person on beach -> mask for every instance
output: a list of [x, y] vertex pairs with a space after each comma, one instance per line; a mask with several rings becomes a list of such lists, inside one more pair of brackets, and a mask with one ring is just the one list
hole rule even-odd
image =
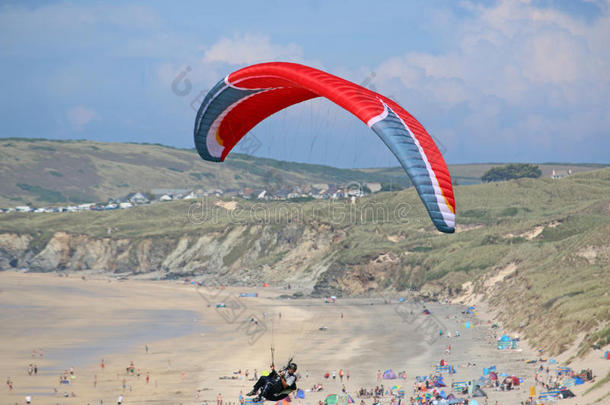
[[272, 401], [278, 401], [287, 397], [291, 391], [296, 390], [296, 380], [297, 376], [295, 374], [298, 366], [294, 363], [289, 363], [289, 365], [278, 373], [275, 370], [273, 365], [271, 365], [272, 372], [267, 376], [261, 376], [252, 389], [247, 395], [250, 396], [257, 395], [254, 399], [255, 402], [259, 402], [265, 399]]

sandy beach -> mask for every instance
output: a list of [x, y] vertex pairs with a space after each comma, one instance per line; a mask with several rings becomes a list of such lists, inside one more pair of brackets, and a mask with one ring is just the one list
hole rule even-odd
[[[339, 299], [335, 304], [327, 304], [321, 299], [286, 299], [296, 291], [273, 288], [222, 288], [198, 287], [182, 282], [161, 281], [111, 280], [84, 273], [63, 278], [53, 274], [31, 274], [4, 272], [0, 274], [0, 322], [2, 326], [0, 376], [11, 382], [12, 391], [6, 383], [0, 394], [0, 404], [25, 404], [25, 396], [31, 395], [33, 404], [114, 404], [121, 394], [126, 404], [213, 404], [221, 393], [224, 404], [238, 402], [240, 393], [250, 391], [255, 371], [259, 375], [271, 362], [270, 346], [275, 347], [275, 364], [280, 366], [293, 356], [302, 378], [297, 383], [305, 392], [306, 398], [293, 400], [299, 405], [311, 405], [344, 388], [358, 402], [356, 391], [362, 387], [369, 390], [382, 383], [387, 389], [400, 384], [410, 398], [415, 376], [432, 374], [442, 358], [455, 367], [456, 373], [444, 377], [447, 394], [451, 391], [451, 382], [480, 378], [484, 367], [495, 365], [498, 370], [525, 379], [521, 390], [506, 392], [487, 391], [490, 404], [518, 404], [526, 399], [534, 376], [534, 366], [525, 363], [536, 355], [531, 348], [499, 352], [495, 347], [489, 319], [463, 314], [465, 306], [434, 303], [425, 304], [432, 315], [422, 315], [423, 304], [409, 301], [399, 302], [400, 295], [383, 297]], [[377, 373], [388, 369], [406, 373], [406, 379], [377, 381]], [[594, 373], [603, 377], [609, 367], [601, 361]], [[239, 293], [257, 292], [260, 296], [239, 298]], [[322, 392], [309, 392], [316, 383], [325, 386]], [[28, 375], [29, 364], [37, 368], [37, 375]], [[336, 379], [325, 379], [323, 374], [337, 372]], [[65, 373], [70, 384], [60, 384], [60, 377]], [[589, 402], [599, 397], [602, 390], [590, 395]], [[342, 369], [345, 376], [341, 383], [338, 372]], [[372, 404], [372, 399], [364, 399], [367, 405]], [[216, 308], [222, 302], [226, 308]], [[463, 327], [469, 321], [472, 328]]]

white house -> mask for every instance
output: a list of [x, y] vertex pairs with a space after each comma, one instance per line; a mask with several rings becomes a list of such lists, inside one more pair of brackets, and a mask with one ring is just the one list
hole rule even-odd
[[171, 195], [165, 194], [163, 195], [158, 199], [161, 201], [171, 201], [172, 199]]
[[554, 179], [560, 179], [564, 177], [570, 176], [572, 174], [572, 170], [571, 169], [563, 170], [557, 170], [553, 169], [552, 171], [551, 178]]
[[321, 191], [321, 193], [324, 193], [329, 188], [329, 184], [324, 183], [321, 183], [317, 184], [312, 184], [312, 187], [317, 189]]
[[373, 193], [379, 192], [380, 191], [382, 187], [380, 183], [366, 183], [366, 187]]
[[138, 192], [129, 198], [129, 201], [134, 204], [145, 204], [149, 202], [148, 198], [146, 196], [139, 192]]
[[20, 212], [31, 212], [33, 209], [31, 207], [27, 206], [17, 206], [16, 208], [15, 206], [15, 211]]

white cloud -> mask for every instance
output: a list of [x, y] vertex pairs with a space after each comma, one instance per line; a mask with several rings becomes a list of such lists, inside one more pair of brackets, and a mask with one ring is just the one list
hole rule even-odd
[[[433, 53], [412, 52], [385, 60], [376, 69], [379, 90], [400, 93], [408, 109], [437, 119], [425, 123], [431, 130], [441, 133], [449, 129], [463, 133], [460, 141], [472, 150], [492, 139], [495, 148], [528, 148], [528, 153], [546, 150], [556, 152], [561, 144], [567, 154], [574, 143], [610, 131], [610, 118], [605, 118], [610, 107], [610, 51], [605, 43], [610, 36], [610, 17], [607, 7], [603, 9], [605, 14], [586, 21], [550, 8], [538, 9], [528, 1], [503, 0], [490, 7], [464, 2], [472, 16], [450, 21], [454, 34], [446, 51]], [[404, 87], [401, 91], [395, 85], [397, 78]]]
[[237, 35], [232, 38], [223, 38], [210, 47], [204, 54], [204, 63], [218, 62], [227, 63], [231, 65], [252, 64], [252, 63], [272, 61], [301, 61], [303, 58], [303, 52], [300, 46], [293, 43], [282, 45], [272, 43], [267, 35], [249, 34], [243, 35]]
[[77, 131], [82, 131], [87, 125], [93, 121], [101, 119], [100, 118], [99, 114], [95, 111], [80, 105], [68, 109], [66, 112], [66, 116], [72, 128]]

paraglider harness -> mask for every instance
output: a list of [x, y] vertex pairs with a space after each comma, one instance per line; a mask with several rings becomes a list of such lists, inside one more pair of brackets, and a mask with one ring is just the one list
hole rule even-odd
[[[263, 398], [272, 401], [278, 401], [284, 399], [293, 391], [297, 390], [296, 381], [296, 375], [295, 378], [295, 382], [285, 388], [282, 383], [282, 375], [273, 369], [270, 374], [266, 378], [266, 382], [262, 389], [258, 398], [261, 402]], [[292, 357], [282, 370], [286, 375], [292, 363]]]

